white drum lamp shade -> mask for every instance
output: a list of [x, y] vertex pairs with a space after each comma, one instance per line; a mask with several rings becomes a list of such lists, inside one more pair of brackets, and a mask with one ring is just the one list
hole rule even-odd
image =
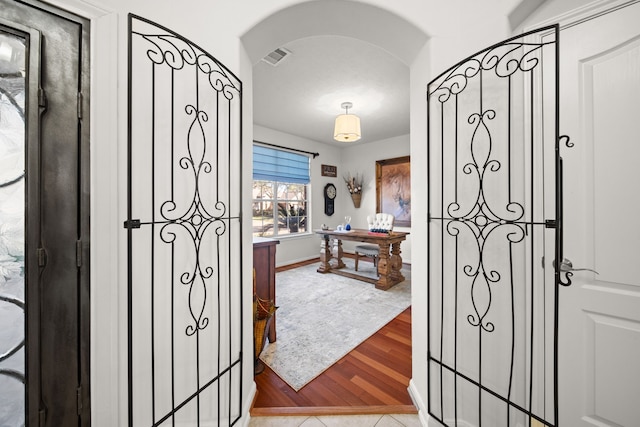
[[346, 102], [340, 106], [346, 110], [345, 114], [338, 115], [335, 120], [334, 133], [334, 140], [342, 142], [353, 142], [358, 141], [361, 137], [361, 133], [360, 118], [357, 116], [352, 114], [348, 114], [348, 109], [352, 107], [352, 103]]

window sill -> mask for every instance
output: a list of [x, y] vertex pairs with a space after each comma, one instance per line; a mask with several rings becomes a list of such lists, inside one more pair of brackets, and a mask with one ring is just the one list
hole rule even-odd
[[271, 237], [280, 240], [294, 240], [298, 239], [305, 238], [312, 236], [314, 234], [310, 231], [307, 232], [294, 234], [284, 234]]

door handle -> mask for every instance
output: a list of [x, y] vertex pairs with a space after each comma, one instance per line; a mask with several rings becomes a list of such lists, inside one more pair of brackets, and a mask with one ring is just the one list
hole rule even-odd
[[[560, 270], [561, 272], [565, 272], [588, 271], [592, 272], [596, 274], [600, 274], [595, 270], [590, 268], [575, 268], [570, 260], [566, 258], [564, 258], [562, 262], [560, 264]], [[554, 268], [555, 266], [555, 260], [554, 262]]]

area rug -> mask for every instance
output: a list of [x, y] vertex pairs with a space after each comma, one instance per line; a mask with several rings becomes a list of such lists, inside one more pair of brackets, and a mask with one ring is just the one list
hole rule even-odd
[[[386, 291], [377, 290], [373, 284], [333, 274], [321, 274], [316, 271], [319, 263], [276, 273], [277, 331], [277, 342], [268, 343], [260, 357], [263, 362], [296, 391], [300, 389], [393, 319], [411, 305], [411, 289], [410, 268], [403, 268], [402, 273], [407, 279]], [[375, 277], [375, 270], [370, 262], [359, 263], [359, 274]], [[353, 260], [347, 257], [344, 261], [349, 270], [354, 270]]]

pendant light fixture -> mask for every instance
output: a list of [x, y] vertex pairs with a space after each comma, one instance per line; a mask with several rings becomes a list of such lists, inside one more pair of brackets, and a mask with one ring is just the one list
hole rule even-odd
[[334, 135], [334, 140], [342, 142], [353, 142], [358, 141], [361, 137], [360, 117], [348, 113], [349, 108], [352, 108], [352, 102], [343, 102], [340, 107], [345, 109], [345, 114], [338, 115], [335, 120]]

